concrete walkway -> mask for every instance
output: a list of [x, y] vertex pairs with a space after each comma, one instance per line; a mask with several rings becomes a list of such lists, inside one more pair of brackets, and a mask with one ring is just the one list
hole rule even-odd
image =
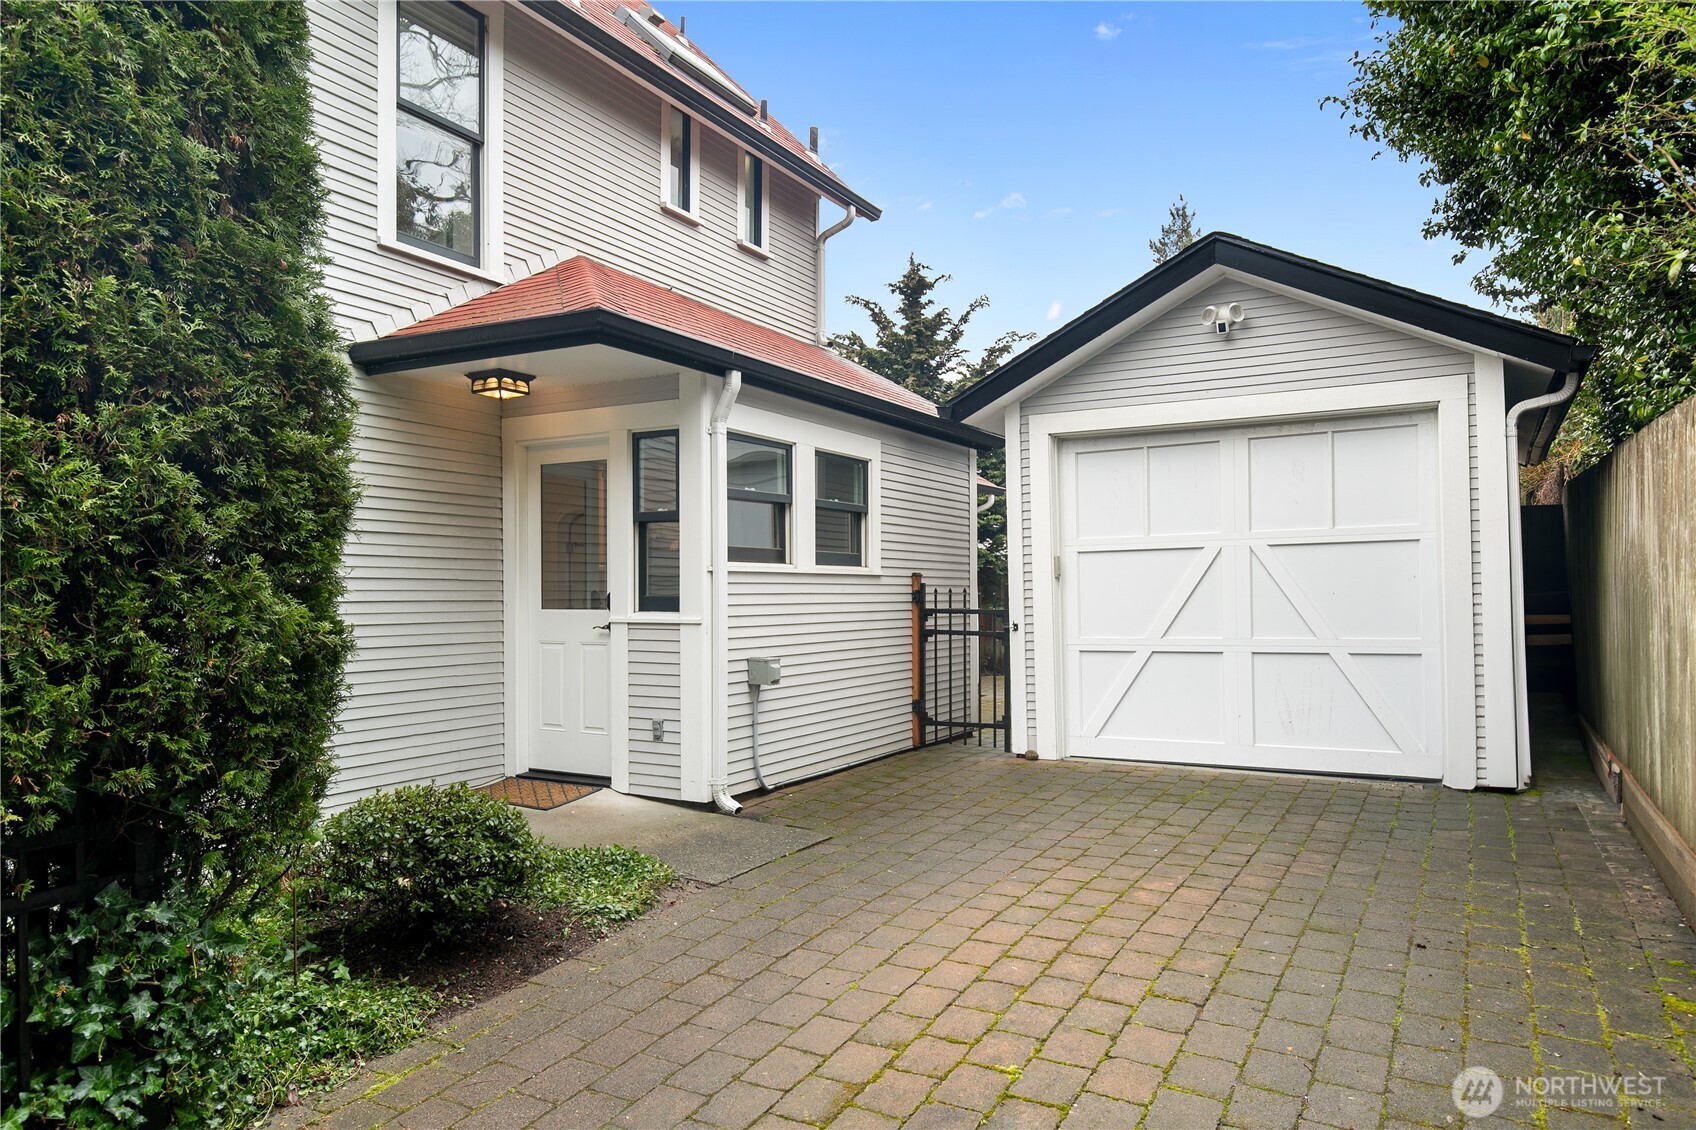
[[[1695, 1127], [1696, 941], [1559, 727], [1542, 729], [1539, 789], [1519, 796], [1397, 784], [1250, 775], [1085, 762], [1029, 763], [959, 746], [920, 751], [781, 792], [754, 807], [831, 840], [697, 893], [462, 1019], [455, 1028], [382, 1061], [311, 1111], [284, 1112], [277, 1124], [503, 1127], [1000, 1126], [1133, 1128], [1460, 1125], [1451, 1085], [1464, 1066], [1491, 1068], [1469, 1096], [1506, 1098], [1486, 1124]], [[1618, 1100], [1619, 1076], [1636, 1095]]]

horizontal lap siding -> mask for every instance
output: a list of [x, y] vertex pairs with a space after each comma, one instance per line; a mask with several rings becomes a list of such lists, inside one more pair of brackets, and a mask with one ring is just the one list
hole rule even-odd
[[[1025, 588], [1022, 597], [1028, 747], [1035, 748], [1038, 710], [1059, 706], [1036, 701], [1033, 627], [1046, 611], [1036, 608], [1031, 540], [1033, 518], [1028, 487], [1030, 417], [1041, 413], [1086, 410], [1411, 379], [1473, 374], [1471, 355], [1237, 280], [1224, 280], [1170, 310], [1025, 400], [1021, 406], [1019, 460], [1028, 467], [1020, 498]], [[1199, 321], [1205, 305], [1241, 302], [1246, 317], [1228, 336], [1219, 336]], [[1475, 590], [1475, 681], [1482, 701], [1482, 670], [1478, 640], [1481, 592]], [[1481, 570], [1475, 467], [1472, 512], [1474, 572]], [[1475, 460], [1477, 424], [1472, 420]]]
[[[628, 660], [629, 748], [630, 791], [635, 794], [673, 799], [681, 799], [681, 708], [679, 627], [675, 624], [634, 624], [629, 627]], [[652, 736], [651, 722], [656, 719], [665, 722], [665, 740], [656, 742]]]
[[375, 790], [424, 781], [489, 780], [504, 772], [501, 448], [498, 406], [466, 396], [456, 387], [394, 377], [358, 378], [360, 440], [356, 468], [363, 492], [343, 561], [347, 584], [342, 610], [358, 645], [347, 669], [348, 694], [334, 746], [338, 770], [325, 807], [337, 809]]
[[660, 212], [660, 109], [656, 97], [580, 50], [544, 34], [531, 34], [507, 45], [507, 242], [513, 255], [545, 255], [565, 246], [748, 319], [804, 338], [812, 334], [816, 315], [813, 235], [817, 224], [816, 196], [775, 171], [770, 177], [769, 262], [738, 250], [737, 171], [741, 149], [698, 124], [699, 178], [696, 209], [702, 224], [695, 228]]
[[747, 658], [773, 656], [782, 661], [782, 683], [762, 690], [760, 718], [762, 768], [769, 783], [781, 783], [822, 773], [911, 747], [911, 572], [922, 572], [930, 584], [959, 587], [970, 585], [975, 554], [973, 505], [966, 450], [886, 435], [882, 445], [880, 487], [882, 566], [879, 576], [793, 573], [732, 573], [730, 588], [729, 760], [732, 792], [753, 787], [751, 697], [745, 680]]

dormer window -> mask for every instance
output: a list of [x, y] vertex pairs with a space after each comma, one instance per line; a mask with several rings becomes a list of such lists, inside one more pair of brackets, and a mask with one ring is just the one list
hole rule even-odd
[[739, 239], [744, 248], [764, 252], [766, 245], [766, 202], [764, 162], [752, 154], [744, 152], [740, 179], [741, 216]]
[[402, 2], [397, 5], [398, 52], [395, 129], [395, 233], [399, 241], [475, 265], [479, 258], [480, 175], [484, 137], [484, 24], [481, 15], [457, 3]]
[[667, 137], [665, 179], [665, 200], [673, 208], [685, 213], [694, 213], [693, 121], [688, 115], [674, 107], [667, 107]]

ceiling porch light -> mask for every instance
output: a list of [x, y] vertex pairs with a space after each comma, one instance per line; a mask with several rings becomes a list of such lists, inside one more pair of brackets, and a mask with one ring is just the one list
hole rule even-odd
[[534, 378], [530, 375], [503, 369], [491, 369], [466, 374], [471, 390], [474, 394], [501, 400], [518, 398], [530, 394], [530, 383]]

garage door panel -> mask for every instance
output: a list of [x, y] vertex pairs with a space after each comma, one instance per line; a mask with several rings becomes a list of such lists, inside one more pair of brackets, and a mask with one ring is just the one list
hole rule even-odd
[[1333, 437], [1334, 526], [1348, 528], [1417, 525], [1419, 521], [1421, 476], [1418, 429], [1414, 424], [1383, 428], [1366, 428], [1336, 432]]
[[1074, 597], [1077, 608], [1090, 610], [1078, 618], [1075, 637], [1081, 640], [1158, 637], [1189, 596], [1205, 564], [1201, 547], [1134, 550], [1092, 551], [1078, 554]]
[[1147, 456], [1143, 447], [1098, 451], [1081, 451], [1076, 454], [1073, 472], [1077, 488], [1070, 495], [1074, 508], [1070, 516], [1076, 537], [1083, 540], [1140, 537], [1148, 534], [1147, 501]]
[[1252, 656], [1253, 684], [1253, 739], [1255, 746], [1316, 748], [1394, 754], [1401, 750], [1388, 728], [1343, 672], [1333, 655], [1321, 653], [1259, 653]]
[[1118, 699], [1112, 703], [1095, 737], [1139, 741], [1171, 741], [1221, 743], [1225, 740], [1224, 656], [1218, 653], [1155, 651], [1138, 666], [1135, 679]]
[[1260, 557], [1270, 575], [1316, 634], [1326, 638], [1415, 640], [1421, 637], [1423, 622], [1422, 550], [1418, 540], [1399, 541], [1334, 541], [1322, 543], [1270, 545]]
[[1220, 488], [1222, 445], [1218, 442], [1150, 446], [1148, 450], [1148, 531], [1151, 536], [1216, 533], [1223, 529], [1223, 508]]
[[[1077, 516], [1112, 508], [1109, 499], [1079, 497], [1085, 491], [1143, 488], [1146, 498], [1105, 525], [1063, 524], [1061, 550], [1069, 753], [1195, 764], [1414, 777], [1440, 776], [1442, 717], [1433, 418], [1406, 414], [1349, 421], [1211, 430], [1152, 437], [1087, 440], [1062, 461], [1061, 507], [1075, 503]], [[1084, 529], [1114, 531], [1109, 544], [1081, 536]], [[1131, 513], [1140, 516], [1142, 534], [1126, 533]]]
[[1270, 532], [1329, 529], [1331, 525], [1331, 466], [1329, 433], [1267, 436], [1249, 440], [1249, 529]]
[[1274, 579], [1259, 555], [1253, 555], [1251, 565], [1251, 634], [1255, 640], [1315, 639], [1315, 633], [1292, 602], [1284, 586]]
[[1222, 639], [1225, 633], [1225, 588], [1223, 554], [1211, 554], [1200, 579], [1193, 586], [1161, 635], [1167, 639]]

